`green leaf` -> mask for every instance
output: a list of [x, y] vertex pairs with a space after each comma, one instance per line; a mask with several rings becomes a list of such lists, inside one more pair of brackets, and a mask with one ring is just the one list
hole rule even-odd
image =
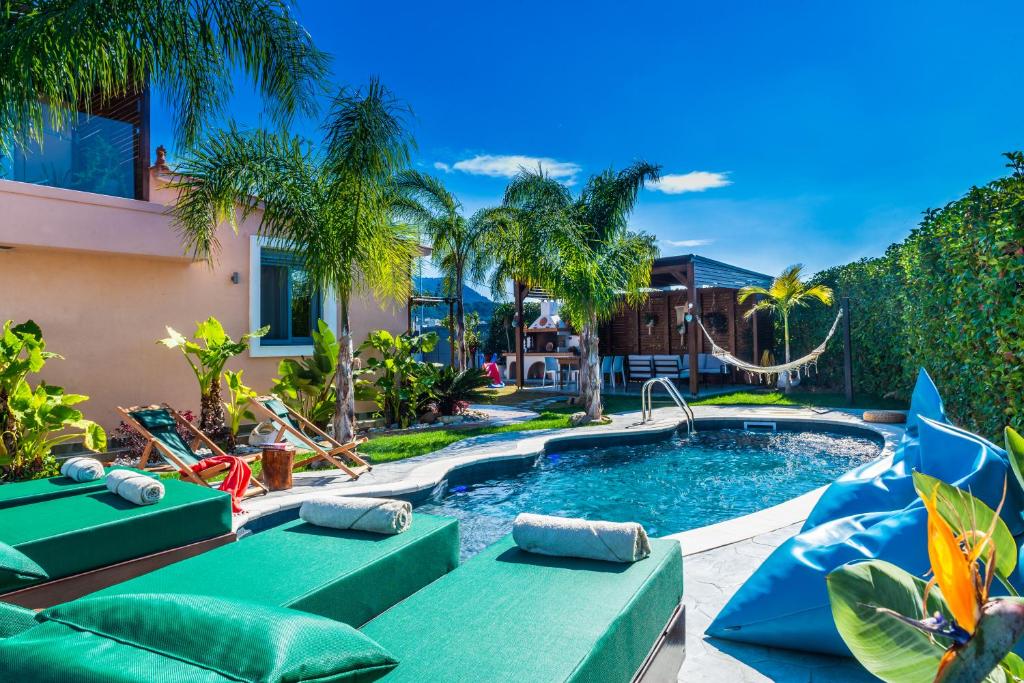
[[1008, 457], [1011, 467], [1017, 479], [1019, 485], [1024, 489], [1024, 438], [1016, 431], [1011, 427], [1007, 426], [1004, 430], [1005, 444]]
[[107, 445], [107, 439], [106, 434], [102, 427], [94, 422], [87, 420], [80, 420], [71, 426], [83, 430], [83, 444], [86, 448], [95, 452], [101, 451], [105, 449]]
[[[830, 573], [826, 579], [833, 617], [839, 633], [856, 658], [870, 672], [888, 683], [932, 683], [945, 648], [922, 631], [876, 609], [882, 607], [919, 621], [926, 616], [922, 611], [922, 599], [926, 582], [891, 564], [877, 560], [848, 564]], [[950, 613], [937, 589], [929, 594], [928, 613], [941, 612], [948, 617]]]
[[915, 471], [913, 477], [915, 488], [923, 495], [930, 496], [933, 490], [938, 489], [937, 502], [938, 511], [955, 532], [972, 530], [984, 533], [992, 526], [992, 521], [996, 520], [992, 539], [996, 552], [996, 572], [1005, 582], [1014, 571], [1017, 561], [1017, 548], [1014, 538], [1004, 521], [996, 516], [995, 512], [983, 502], [969, 493], [935, 478]]

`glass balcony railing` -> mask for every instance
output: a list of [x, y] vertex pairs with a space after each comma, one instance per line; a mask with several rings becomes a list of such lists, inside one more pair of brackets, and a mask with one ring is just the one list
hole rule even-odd
[[129, 198], [136, 198], [135, 126], [130, 123], [80, 113], [76, 124], [59, 132], [47, 127], [41, 143], [32, 142], [22, 148], [15, 148], [12, 155], [0, 156], [0, 178], [4, 179]]

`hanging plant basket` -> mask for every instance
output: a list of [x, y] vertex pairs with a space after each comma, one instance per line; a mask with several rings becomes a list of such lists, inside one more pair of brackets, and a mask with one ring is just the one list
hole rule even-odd
[[645, 313], [643, 321], [643, 324], [647, 327], [649, 336], [653, 333], [653, 329], [658, 322], [658, 318], [656, 314], [652, 313]]

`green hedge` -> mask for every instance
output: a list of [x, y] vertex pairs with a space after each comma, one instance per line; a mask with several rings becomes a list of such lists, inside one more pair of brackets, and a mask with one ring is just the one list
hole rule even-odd
[[[1020, 153], [1007, 154], [1011, 174], [982, 187], [973, 188], [963, 197], [938, 210], [929, 210], [904, 242], [890, 247], [884, 256], [829, 269], [814, 278], [833, 287], [838, 297], [850, 296], [852, 304], [851, 329], [854, 360], [854, 389], [860, 393], [908, 399], [918, 367], [925, 367], [938, 385], [953, 420], [969, 429], [996, 439], [1006, 423], [1024, 429], [1024, 178], [1024, 156]], [[836, 311], [813, 306], [797, 313], [793, 322], [794, 356], [815, 345], [831, 324]], [[819, 374], [808, 381], [832, 387], [842, 385], [841, 338], [839, 334], [819, 363]]]

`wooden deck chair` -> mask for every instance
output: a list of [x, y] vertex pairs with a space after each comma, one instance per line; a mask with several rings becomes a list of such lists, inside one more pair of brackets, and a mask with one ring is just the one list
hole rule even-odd
[[274, 441], [291, 443], [298, 451], [311, 453], [310, 457], [295, 462], [295, 467], [302, 466], [319, 459], [323, 459], [355, 479], [373, 468], [357, 454], [356, 448], [368, 440], [364, 437], [343, 445], [299, 413], [289, 407], [275, 395], [250, 397], [250, 402], [257, 419], [269, 421], [278, 429]]
[[[230, 465], [219, 464], [194, 472], [191, 467], [203, 459], [194, 452], [200, 443], [208, 447], [214, 455], [226, 455], [223, 451], [194, 425], [182, 417], [178, 412], [166, 405], [152, 405], [144, 407], [116, 408], [126, 422], [148, 440], [136, 468], [144, 470], [157, 470], [170, 468], [178, 472], [181, 478], [201, 485], [212, 486], [209, 479], [226, 471]], [[250, 475], [250, 485], [244, 497], [267, 493], [268, 489]], [[191, 444], [181, 437], [176, 428], [179, 423], [187, 428], [195, 437]], [[249, 463], [261, 459], [261, 453], [237, 457]], [[158, 459], [163, 460], [164, 466], [149, 464]]]

